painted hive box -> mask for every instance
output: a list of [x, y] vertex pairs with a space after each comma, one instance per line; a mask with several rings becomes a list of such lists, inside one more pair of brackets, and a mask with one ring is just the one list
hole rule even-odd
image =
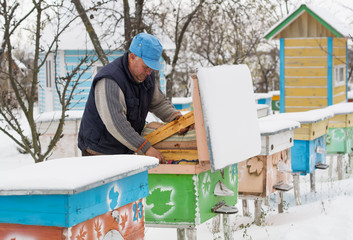
[[147, 170], [158, 165], [157, 159], [150, 157], [130, 155], [122, 156], [101, 156], [58, 159], [11, 170], [0, 176], [0, 239], [16, 239], [22, 237], [29, 239], [66, 239], [99, 239], [103, 237], [118, 239], [144, 239], [145, 204], [143, 200], [148, 194], [148, 177]]
[[292, 121], [288, 120], [268, 119], [270, 117], [264, 117], [266, 118], [259, 119], [261, 136], [261, 151], [260, 155], [249, 159], [238, 164], [239, 170], [239, 198], [259, 197], [263, 198], [268, 196], [279, 189], [286, 189], [291, 188], [291, 148], [293, 145], [293, 130], [300, 127], [299, 122]]
[[340, 104], [336, 104], [327, 108], [333, 111], [335, 115], [329, 121], [329, 128], [328, 133], [326, 138], [327, 150], [328, 154], [342, 154], [351, 153], [353, 150], [353, 103], [342, 103]]
[[[250, 72], [244, 64], [240, 66], [221, 66], [203, 70], [199, 76], [193, 76], [194, 87], [193, 96], [194, 111], [188, 113], [179, 119], [157, 128], [159, 124], [153, 123], [147, 127], [145, 137], [155, 147], [162, 152], [167, 160], [166, 164], [162, 164], [157, 168], [149, 171], [150, 196], [146, 200], [146, 224], [180, 227], [194, 226], [206, 221], [216, 215], [220, 211], [217, 207], [225, 204], [235, 211], [233, 206], [237, 201], [237, 168], [236, 163], [242, 160], [256, 155], [260, 152], [261, 144], [256, 108]], [[215, 92], [221, 92], [216, 89], [225, 84], [238, 87], [229, 87], [228, 91], [232, 91], [232, 95], [225, 93], [219, 98], [214, 96]], [[187, 127], [194, 124], [196, 130], [190, 130], [186, 135], [180, 136], [176, 135], [179, 129]], [[233, 102], [239, 102], [239, 112], [231, 111], [224, 111], [224, 108], [234, 107]], [[250, 129], [243, 129], [244, 122], [254, 126]], [[237, 136], [236, 141], [228, 141], [232, 136]], [[237, 76], [244, 81], [235, 81], [234, 76]], [[231, 128], [225, 127], [231, 123], [235, 127]], [[223, 83], [219, 83], [214, 79], [222, 79]], [[244, 118], [235, 117], [240, 113]], [[210, 88], [217, 91], [209, 91]], [[218, 86], [214, 86], [217, 82]]]

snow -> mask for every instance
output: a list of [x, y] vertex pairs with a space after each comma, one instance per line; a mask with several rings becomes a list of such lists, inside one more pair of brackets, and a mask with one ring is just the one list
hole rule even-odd
[[269, 119], [268, 117], [264, 117], [259, 119], [259, 126], [261, 135], [269, 135], [286, 131], [293, 130], [300, 127], [300, 123], [296, 121], [281, 119]]
[[[311, 239], [314, 240], [330, 240], [334, 239], [347, 240], [353, 239], [353, 203], [353, 175], [346, 174], [345, 179], [339, 181], [335, 175], [336, 171], [336, 167], [334, 163], [333, 170], [333, 176], [329, 177], [329, 170], [316, 171], [316, 186], [317, 192], [310, 192], [310, 175], [300, 177], [300, 187], [302, 199], [302, 206], [295, 206], [293, 190], [284, 193], [284, 198], [285, 204], [284, 213], [280, 214], [277, 211], [277, 194], [271, 195], [269, 199], [270, 206], [262, 205], [264, 221], [263, 226], [257, 226], [252, 224], [253, 218], [242, 216], [242, 207], [240, 198], [235, 206], [239, 209], [239, 213], [230, 216], [230, 225], [234, 239], [273, 240]], [[0, 131], [0, 173], [0, 177], [16, 168], [21, 168], [34, 163], [30, 156], [21, 154], [16, 149], [16, 145], [4, 134]], [[145, 240], [177, 240], [176, 228], [156, 228], [146, 227], [145, 232]], [[212, 230], [212, 220], [197, 226], [197, 239], [224, 239], [222, 233], [214, 233]], [[254, 214], [253, 202], [250, 200], [250, 214]], [[326, 163], [330, 162], [329, 156]]]
[[330, 118], [334, 116], [334, 113], [330, 110], [326, 108], [327, 109], [320, 109], [312, 110], [304, 112], [297, 112], [285, 113], [275, 114], [270, 116], [269, 115], [267, 119], [283, 119], [297, 121], [301, 123], [302, 124], [308, 124], [314, 123]]
[[330, 12], [327, 9], [315, 6], [310, 4], [306, 6], [311, 10], [326, 22], [331, 26], [345, 37], [348, 37], [353, 36], [353, 32], [352, 28], [348, 26], [342, 22]]
[[[307, 8], [314, 12], [317, 16], [323, 20], [342, 35], [347, 38], [351, 36], [353, 36], [353, 32], [352, 28], [348, 26], [344, 23], [339, 20], [338, 17], [334, 16], [327, 8], [319, 7], [315, 5], [307, 4], [305, 4]], [[275, 29], [282, 23], [290, 16], [299, 9], [302, 5], [299, 5], [296, 9], [291, 12], [272, 27], [264, 34], [267, 35]], [[294, 21], [296, 19], [293, 19], [293, 20], [287, 23], [287, 25]], [[299, 14], [297, 17], [301, 15]], [[348, 3], [345, 4], [349, 5]], [[281, 28], [284, 29], [284, 27]]]
[[191, 103], [192, 101], [192, 97], [173, 97], [172, 99], [172, 103], [175, 104], [184, 104]]
[[270, 94], [271, 92], [273, 96], [279, 96], [280, 95], [280, 91], [278, 90], [273, 90], [275, 91], [270, 91]]
[[270, 93], [255, 93], [255, 99], [257, 100], [267, 98], [271, 98], [273, 97], [273, 93], [269, 92]]
[[[260, 153], [261, 149], [261, 142], [257, 117], [257, 113], [253, 90], [252, 80], [249, 68], [245, 65], [224, 65], [214, 67], [204, 68], [200, 68], [197, 73], [202, 107], [208, 144], [209, 144], [211, 165], [213, 170], [224, 168], [224, 167], [247, 159]], [[229, 156], [235, 156], [230, 158]]]
[[54, 191], [56, 194], [75, 193], [82, 189], [87, 190], [102, 185], [108, 181], [120, 179], [149, 169], [158, 166], [158, 159], [153, 157], [133, 155], [107, 155], [105, 156], [77, 157], [57, 159], [53, 160], [25, 166], [9, 170], [5, 172], [1, 172], [0, 181], [0, 195], [21, 195], [25, 192], [28, 194], [53, 194]]
[[333, 111], [335, 115], [348, 114], [353, 113], [353, 102], [347, 102], [345, 103], [341, 103], [332, 105], [326, 108], [329, 109], [331, 111]]
[[[49, 111], [51, 112], [46, 112], [42, 113], [36, 118], [36, 122], [46, 122], [55, 121], [59, 120], [61, 115], [61, 111]], [[66, 111], [66, 120], [81, 120], [83, 113], [83, 111], [81, 110], [69, 110], [71, 111]]]

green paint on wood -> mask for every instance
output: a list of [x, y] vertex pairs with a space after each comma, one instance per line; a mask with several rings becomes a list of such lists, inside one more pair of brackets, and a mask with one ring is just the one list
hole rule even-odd
[[348, 127], [350, 128], [330, 128], [326, 137], [327, 151], [328, 154], [343, 154], [350, 153], [352, 152], [353, 142], [352, 135], [353, 131], [353, 127]]
[[[147, 224], [174, 225], [183, 225], [187, 224], [195, 226], [208, 220], [216, 215], [211, 210], [217, 203], [223, 200], [229, 205], [235, 205], [237, 202], [237, 193], [238, 181], [237, 164], [224, 168], [224, 179], [220, 171], [213, 172], [207, 171], [200, 174], [191, 175], [185, 174], [149, 174], [149, 189], [150, 195], [146, 198], [145, 219]], [[216, 183], [220, 180], [230, 189], [236, 194], [230, 197], [222, 197], [214, 195], [214, 190]]]

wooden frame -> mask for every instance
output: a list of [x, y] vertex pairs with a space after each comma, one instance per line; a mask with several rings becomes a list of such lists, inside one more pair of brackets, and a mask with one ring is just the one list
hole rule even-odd
[[[179, 119], [167, 124], [161, 128], [152, 133], [145, 136], [153, 145], [173, 134], [185, 127], [189, 126], [194, 123], [196, 132], [197, 152], [199, 163], [195, 165], [187, 165], [165, 164], [161, 164], [156, 168], [150, 169], [148, 173], [161, 174], [198, 174], [206, 171], [211, 169], [210, 166], [209, 154], [208, 149], [202, 109], [198, 83], [198, 79], [196, 75], [192, 75], [191, 78], [193, 82], [193, 103], [194, 111], [189, 113], [185, 115]], [[185, 159], [187, 159], [189, 154], [196, 154], [188, 151], [181, 152], [179, 149], [180, 152], [175, 151], [173, 154], [186, 154]], [[165, 154], [166, 151], [160, 151]], [[166, 153], [169, 154], [170, 152]]]

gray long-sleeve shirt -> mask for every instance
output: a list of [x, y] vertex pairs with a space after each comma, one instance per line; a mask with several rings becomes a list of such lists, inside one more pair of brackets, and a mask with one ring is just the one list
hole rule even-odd
[[[98, 112], [109, 133], [128, 148], [133, 151], [139, 154], [143, 154], [150, 148], [151, 144], [137, 133], [132, 127], [126, 116], [127, 111], [124, 94], [117, 83], [110, 79], [104, 78], [97, 82], [95, 89], [95, 101]], [[156, 84], [151, 104], [149, 111], [153, 113], [163, 121], [168, 122], [172, 121], [177, 116], [181, 114], [165, 97]]]

